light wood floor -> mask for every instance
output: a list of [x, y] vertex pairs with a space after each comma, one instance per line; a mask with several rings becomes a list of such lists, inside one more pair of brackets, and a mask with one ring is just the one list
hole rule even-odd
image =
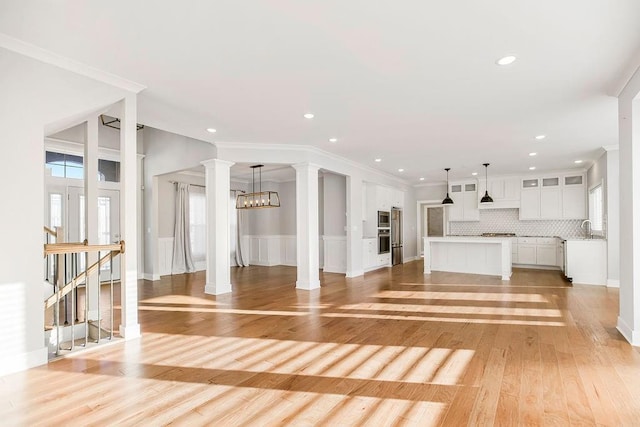
[[295, 290], [295, 268], [284, 267], [232, 269], [233, 294], [216, 297], [203, 295], [204, 273], [165, 278], [159, 282], [140, 282], [140, 316], [143, 338], [88, 351], [28, 371], [0, 378], [0, 422], [4, 425], [209, 425], [224, 426], [247, 425], [417, 425], [475, 425], [640, 425], [640, 354], [615, 330], [619, 292], [601, 287], [567, 286], [556, 271], [515, 270], [511, 283], [484, 276], [436, 273], [423, 277], [421, 260], [352, 279], [336, 274], [322, 275], [322, 289], [312, 292]]

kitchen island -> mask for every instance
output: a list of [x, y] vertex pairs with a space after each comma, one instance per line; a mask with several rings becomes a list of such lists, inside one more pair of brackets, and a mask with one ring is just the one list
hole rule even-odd
[[502, 280], [510, 280], [512, 272], [511, 246], [512, 242], [510, 238], [471, 236], [447, 236], [443, 237], [424, 237], [424, 274], [429, 274], [433, 271], [453, 272], [501, 276]]

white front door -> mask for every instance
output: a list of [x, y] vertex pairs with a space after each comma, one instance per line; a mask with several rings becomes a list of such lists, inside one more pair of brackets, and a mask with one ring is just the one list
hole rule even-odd
[[[120, 241], [120, 221], [119, 190], [114, 190], [98, 189], [98, 244], [102, 245], [116, 243]], [[80, 187], [68, 187], [67, 219], [66, 224], [66, 236], [68, 242], [82, 242], [85, 238], [85, 211], [84, 188]], [[101, 266], [100, 281], [109, 281], [111, 268], [109, 261]], [[114, 258], [113, 273], [113, 280], [119, 280], [120, 276], [120, 264], [119, 257]], [[80, 263], [80, 268], [84, 270], [84, 258]]]

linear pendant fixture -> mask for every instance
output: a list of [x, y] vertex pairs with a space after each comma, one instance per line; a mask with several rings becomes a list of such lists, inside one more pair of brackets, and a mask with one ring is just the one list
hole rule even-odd
[[[273, 191], [262, 191], [261, 186], [261, 169], [265, 165], [254, 165], [250, 167], [253, 169], [252, 174], [252, 192], [245, 194], [238, 194], [236, 201], [236, 209], [248, 209], [271, 208], [280, 207], [280, 203], [278, 193]], [[255, 191], [255, 170], [259, 169], [259, 183], [258, 192]]]
[[485, 171], [485, 195], [481, 198], [480, 203], [487, 204], [493, 203], [494, 202], [490, 195], [488, 193], [488, 183], [487, 174], [488, 166], [491, 164], [487, 163], [484, 163]]
[[448, 178], [448, 174], [450, 170], [450, 168], [445, 168], [444, 170], [446, 171], [447, 175], [447, 191], [446, 196], [442, 202], [442, 204], [454, 204], [454, 202], [450, 197], [448, 192], [449, 186]]

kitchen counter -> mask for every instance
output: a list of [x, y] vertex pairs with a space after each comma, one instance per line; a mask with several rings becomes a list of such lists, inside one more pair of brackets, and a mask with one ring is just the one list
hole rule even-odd
[[424, 274], [429, 274], [433, 271], [439, 271], [480, 274], [501, 276], [502, 280], [509, 280], [512, 273], [511, 267], [512, 261], [512, 237], [453, 236], [443, 237], [424, 237]]

